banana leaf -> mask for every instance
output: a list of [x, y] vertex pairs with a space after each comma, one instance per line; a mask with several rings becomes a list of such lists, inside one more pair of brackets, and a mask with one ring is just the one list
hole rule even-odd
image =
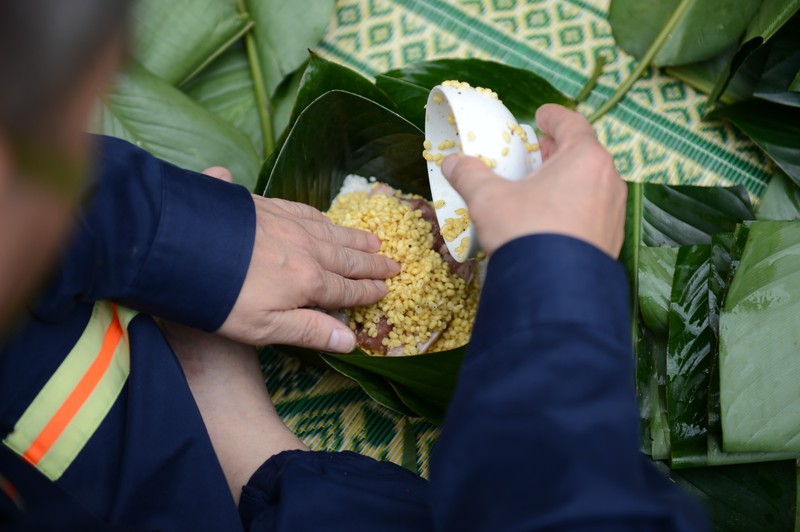
[[443, 81], [453, 79], [467, 82], [474, 86], [481, 86], [491, 88], [520, 122], [533, 125], [535, 121], [535, 111], [544, 103], [556, 103], [569, 107], [575, 107], [575, 103], [562, 94], [543, 78], [527, 70], [512, 67], [498, 63], [476, 59], [445, 59], [419, 63], [400, 69], [389, 71], [376, 77], [376, 85], [388, 95], [397, 107], [400, 114], [423, 130], [425, 119], [425, 107], [430, 90]]
[[[296, 98], [293, 104], [287, 128], [292, 128], [302, 112], [312, 103], [326, 93], [336, 90], [356, 94], [394, 111], [394, 106], [387, 96], [370, 81], [351, 69], [325, 59], [312, 52], [307, 66], [300, 79]], [[262, 167], [259, 180], [256, 189], [257, 193], [263, 194], [269, 177], [276, 162], [281, 148], [285, 144], [289, 129], [287, 129], [277, 143], [277, 148], [267, 159]]]
[[709, 381], [711, 362], [711, 330], [709, 320], [708, 285], [711, 250], [711, 245], [682, 246], [677, 254], [669, 312], [669, 335], [666, 362], [666, 391], [670, 438], [670, 453], [672, 466], [690, 464], [699, 455], [705, 458], [707, 447], [707, 420]]
[[215, 60], [203, 71], [182, 87], [185, 93], [203, 107], [222, 118], [245, 133], [250, 139], [254, 150], [260, 149], [263, 144], [263, 135], [257, 111], [257, 103], [249, 60], [243, 43], [237, 43]]
[[798, 71], [795, 77], [791, 83], [789, 89], [790, 90], [796, 92], [800, 92], [800, 71]]
[[800, 94], [791, 90], [791, 86], [800, 68], [800, 48], [798, 48], [798, 35], [800, 31], [800, 17], [793, 17], [772, 40], [768, 57], [764, 66], [759, 82], [754, 90], [754, 96], [783, 105], [795, 107], [800, 107]]
[[[739, 46], [734, 46], [727, 51], [709, 60], [673, 67], [669, 67], [665, 69], [668, 74], [681, 80], [705, 94], [711, 94], [723, 73], [727, 73], [732, 59]], [[730, 104], [751, 98], [758, 84], [769, 53], [768, 46], [760, 48], [750, 56], [744, 62], [731, 77], [725, 89], [718, 97], [718, 102], [724, 104]]]
[[237, 0], [240, 4], [244, 3], [254, 22], [253, 35], [258, 58], [259, 68], [267, 98], [272, 99], [282, 82], [305, 63], [308, 58], [308, 49], [317, 45], [323, 35], [334, 12], [335, 0]]
[[727, 119], [736, 125], [773, 159], [782, 170], [797, 183], [800, 184], [800, 108], [786, 106], [758, 99], [752, 99], [718, 109], [710, 114], [711, 118]]
[[637, 323], [638, 328], [636, 368], [637, 396], [639, 407], [641, 431], [640, 437], [643, 452], [662, 459], [669, 457], [669, 430], [666, 414], [666, 393], [664, 388], [666, 371], [666, 343], [669, 327], [669, 310], [675, 266], [678, 248], [672, 247], [651, 247], [641, 246], [639, 251], [638, 288], [638, 298], [641, 315], [641, 323]]
[[747, 60], [775, 35], [800, 9], [800, 0], [770, 0], [761, 3], [760, 7], [751, 20], [737, 50], [731, 57], [728, 64], [723, 70], [708, 99], [708, 105], [711, 107], [715, 106], [720, 97], [725, 91], [732, 78]]
[[752, 464], [672, 470], [660, 462], [653, 462], [658, 469], [700, 502], [704, 506], [715, 529], [727, 532], [741, 532], [764, 531], [779, 532], [796, 530], [795, 525], [797, 505], [797, 468], [793, 460], [766, 464]]
[[770, 181], [759, 205], [756, 218], [760, 220], [774, 220], [781, 221], [800, 220], [800, 188], [787, 176], [782, 172], [777, 172]]
[[640, 417], [643, 426], [640, 432], [642, 440], [641, 444], [643, 452], [651, 455], [654, 460], [661, 460], [668, 459], [670, 455], [670, 430], [667, 413], [666, 376], [667, 343], [665, 338], [658, 337], [646, 328], [642, 328], [636, 344], [637, 348], [637, 360], [636, 369], [638, 399], [640, 407]]
[[[635, 323], [639, 312], [638, 290], [639, 252], [642, 245], [650, 247], [707, 244], [711, 242], [711, 236], [716, 233], [733, 231], [740, 221], [753, 219], [754, 215], [748, 194], [743, 187], [712, 187], [674, 186], [654, 184], [629, 183], [626, 213], [625, 240], [619, 257], [626, 267], [631, 281], [632, 315]], [[635, 340], [637, 327], [634, 322], [632, 326]]]
[[133, 64], [116, 81], [105, 97], [105, 103], [98, 109], [91, 126], [92, 131], [125, 139], [147, 150], [154, 155], [181, 167], [196, 171], [218, 165], [226, 166], [232, 171], [235, 181], [249, 188], [254, 185], [260, 162], [259, 156], [248, 137], [238, 129], [221, 118], [200, 106], [183, 93], [140, 66]]
[[716, 447], [720, 447], [722, 429], [721, 425], [719, 399], [719, 317], [732, 273], [733, 267], [731, 254], [734, 243], [735, 233], [719, 233], [712, 237], [708, 286], [709, 324], [711, 331], [711, 353], [712, 357], [711, 368], [708, 385], [709, 389], [708, 398], [708, 423], [709, 439], [716, 438]]
[[685, 12], [653, 60], [655, 66], [679, 65], [710, 59], [737, 42], [748, 26], [752, 17], [760, 5], [760, 0], [741, 0], [737, 2], [726, 0], [612, 0], [609, 9], [608, 19], [616, 42], [623, 50], [641, 60], [665, 24], [680, 5], [687, 4]]
[[[264, 137], [258, 111], [258, 101], [253, 80], [250, 63], [244, 43], [240, 42], [230, 48], [182, 88], [189, 96], [201, 105], [226, 120], [249, 136], [256, 150], [261, 150], [264, 145]], [[273, 137], [280, 137], [289, 125], [290, 117], [298, 92], [304, 69], [300, 69], [283, 80], [271, 100], [269, 107]]]
[[369, 371], [350, 364], [346, 361], [338, 359], [334, 357], [323, 357], [324, 362], [332, 368], [343, 375], [357, 382], [365, 392], [369, 396], [377, 402], [401, 414], [411, 416], [417, 416], [416, 412], [408, 407], [403, 401], [388, 381], [381, 377]]
[[744, 241], [744, 247], [733, 251], [741, 258], [734, 274], [720, 318], [720, 399], [724, 451], [773, 452], [787, 451], [800, 452], [800, 396], [797, 392], [797, 384], [800, 380], [800, 359], [797, 355], [797, 347], [800, 343], [796, 321], [800, 305], [800, 222], [753, 222], [742, 230], [747, 236], [737, 240], [737, 245]]
[[742, 187], [700, 187], [629, 183], [626, 217], [625, 240], [620, 257], [628, 272], [631, 281], [632, 311], [631, 331], [637, 351], [635, 375], [637, 398], [643, 418], [640, 435], [645, 451], [650, 450], [647, 442], [653, 441], [653, 454], [661, 458], [669, 457], [666, 416], [665, 368], [666, 344], [653, 338], [641, 338], [643, 324], [639, 323], [640, 257], [642, 246], [652, 247], [709, 244], [712, 234], [734, 230], [738, 222], [754, 218], [747, 191]]
[[311, 51], [308, 64], [302, 76], [297, 97], [292, 110], [290, 124], [292, 126], [299, 116], [311, 103], [324, 94], [333, 90], [339, 90], [359, 95], [394, 111], [394, 106], [391, 100], [371, 81], [353, 70], [323, 58]]
[[[681, 463], [673, 461], [672, 466], [676, 467], [705, 464], [711, 466], [777, 461], [795, 458], [797, 453], [786, 452], [778, 453], [724, 452], [722, 448], [722, 429], [720, 416], [719, 363], [719, 316], [732, 273], [736, 267], [731, 253], [736, 242], [746, 237], [740, 227], [735, 234], [727, 233], [715, 235], [712, 239], [708, 286], [709, 320], [711, 331], [711, 371], [708, 382], [708, 404], [707, 447], [704, 458], [700, 452], [697, 456], [685, 457]], [[739, 257], [734, 259], [738, 263]]]
[[638, 272], [639, 288], [638, 292], [640, 312], [645, 326], [656, 335], [666, 338], [669, 330], [670, 306], [673, 287], [673, 280], [679, 247], [648, 247], [642, 246], [640, 250]]
[[249, 17], [240, 15], [233, 1], [203, 0], [139, 0], [134, 11], [134, 57], [153, 73], [170, 84], [178, 86], [189, 80], [240, 38], [253, 25]]

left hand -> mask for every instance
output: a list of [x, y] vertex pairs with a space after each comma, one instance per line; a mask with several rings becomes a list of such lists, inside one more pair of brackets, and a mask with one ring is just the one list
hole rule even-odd
[[[232, 339], [252, 345], [284, 344], [335, 352], [351, 352], [356, 346], [355, 334], [347, 325], [324, 313], [310, 308], [339, 309], [373, 304], [385, 296], [387, 288], [383, 280], [400, 273], [400, 264], [377, 253], [380, 247], [380, 240], [372, 233], [336, 226], [316, 209], [299, 203], [253, 196], [256, 212], [256, 236], [250, 265], [239, 296], [228, 317], [218, 332]], [[213, 168], [206, 171], [208, 175], [220, 177], [219, 172], [231, 176], [226, 169]]]

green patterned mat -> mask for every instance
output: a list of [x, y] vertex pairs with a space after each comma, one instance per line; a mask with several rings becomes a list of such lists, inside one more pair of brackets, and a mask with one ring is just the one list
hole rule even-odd
[[[582, 110], [586, 112], [600, 105], [633, 66], [633, 60], [616, 47], [606, 19], [608, 0], [338, 0], [334, 17], [318, 53], [368, 75], [424, 60], [448, 57], [474, 57], [490, 59], [533, 70], [570, 96], [575, 96], [586, 83], [598, 54], [610, 59], [599, 85]], [[700, 185], [743, 184], [755, 198], [761, 194], [773, 168], [762, 152], [730, 124], [699, 121], [705, 97], [688, 86], [652, 69], [617, 107], [595, 126], [599, 139], [611, 151], [620, 174], [627, 180]], [[415, 436], [418, 466], [423, 475], [428, 473], [428, 458], [438, 429], [423, 420], [406, 420], [371, 401], [354, 383], [335, 373], [302, 366], [297, 360], [278, 355], [266, 358], [266, 380], [279, 411], [289, 426], [311, 447], [318, 450], [350, 450], [399, 463], [403, 461], [405, 443]]]

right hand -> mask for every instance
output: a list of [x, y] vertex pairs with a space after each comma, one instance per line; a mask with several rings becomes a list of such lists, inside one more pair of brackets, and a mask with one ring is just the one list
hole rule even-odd
[[623, 242], [627, 188], [615, 169], [611, 156], [598, 142], [591, 126], [581, 114], [558, 105], [548, 103], [536, 112], [536, 125], [545, 133], [539, 139], [544, 159], [543, 166], [522, 180], [514, 182], [501, 178], [478, 159], [462, 155], [453, 155], [444, 160], [442, 171], [466, 202], [482, 248], [489, 255], [506, 243], [522, 236], [547, 233], [562, 234], [583, 240], [617, 259]]

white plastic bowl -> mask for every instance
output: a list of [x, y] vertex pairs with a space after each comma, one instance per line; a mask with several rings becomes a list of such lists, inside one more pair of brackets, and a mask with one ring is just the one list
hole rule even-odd
[[[447, 82], [434, 88], [428, 97], [425, 131], [425, 138], [433, 145], [428, 151], [432, 156], [441, 153], [444, 157], [459, 152], [475, 157], [479, 156], [496, 165], [493, 170], [505, 179], [520, 180], [542, 165], [542, 158], [536, 135], [530, 126], [519, 123], [502, 102], [485, 91], [463, 85]], [[458, 219], [457, 210], [466, 208], [465, 202], [444, 177], [441, 171], [441, 160], [427, 162], [431, 192], [440, 226], [444, 228], [448, 219]], [[446, 243], [451, 255], [460, 262], [475, 258], [479, 250], [475, 228], [471, 225], [459, 235]], [[451, 140], [455, 142], [453, 147], [440, 149], [441, 144]], [[527, 138], [527, 144], [520, 136], [520, 131], [524, 131]], [[463, 238], [469, 238], [469, 246], [462, 246]], [[467, 248], [464, 254], [463, 247]]]

